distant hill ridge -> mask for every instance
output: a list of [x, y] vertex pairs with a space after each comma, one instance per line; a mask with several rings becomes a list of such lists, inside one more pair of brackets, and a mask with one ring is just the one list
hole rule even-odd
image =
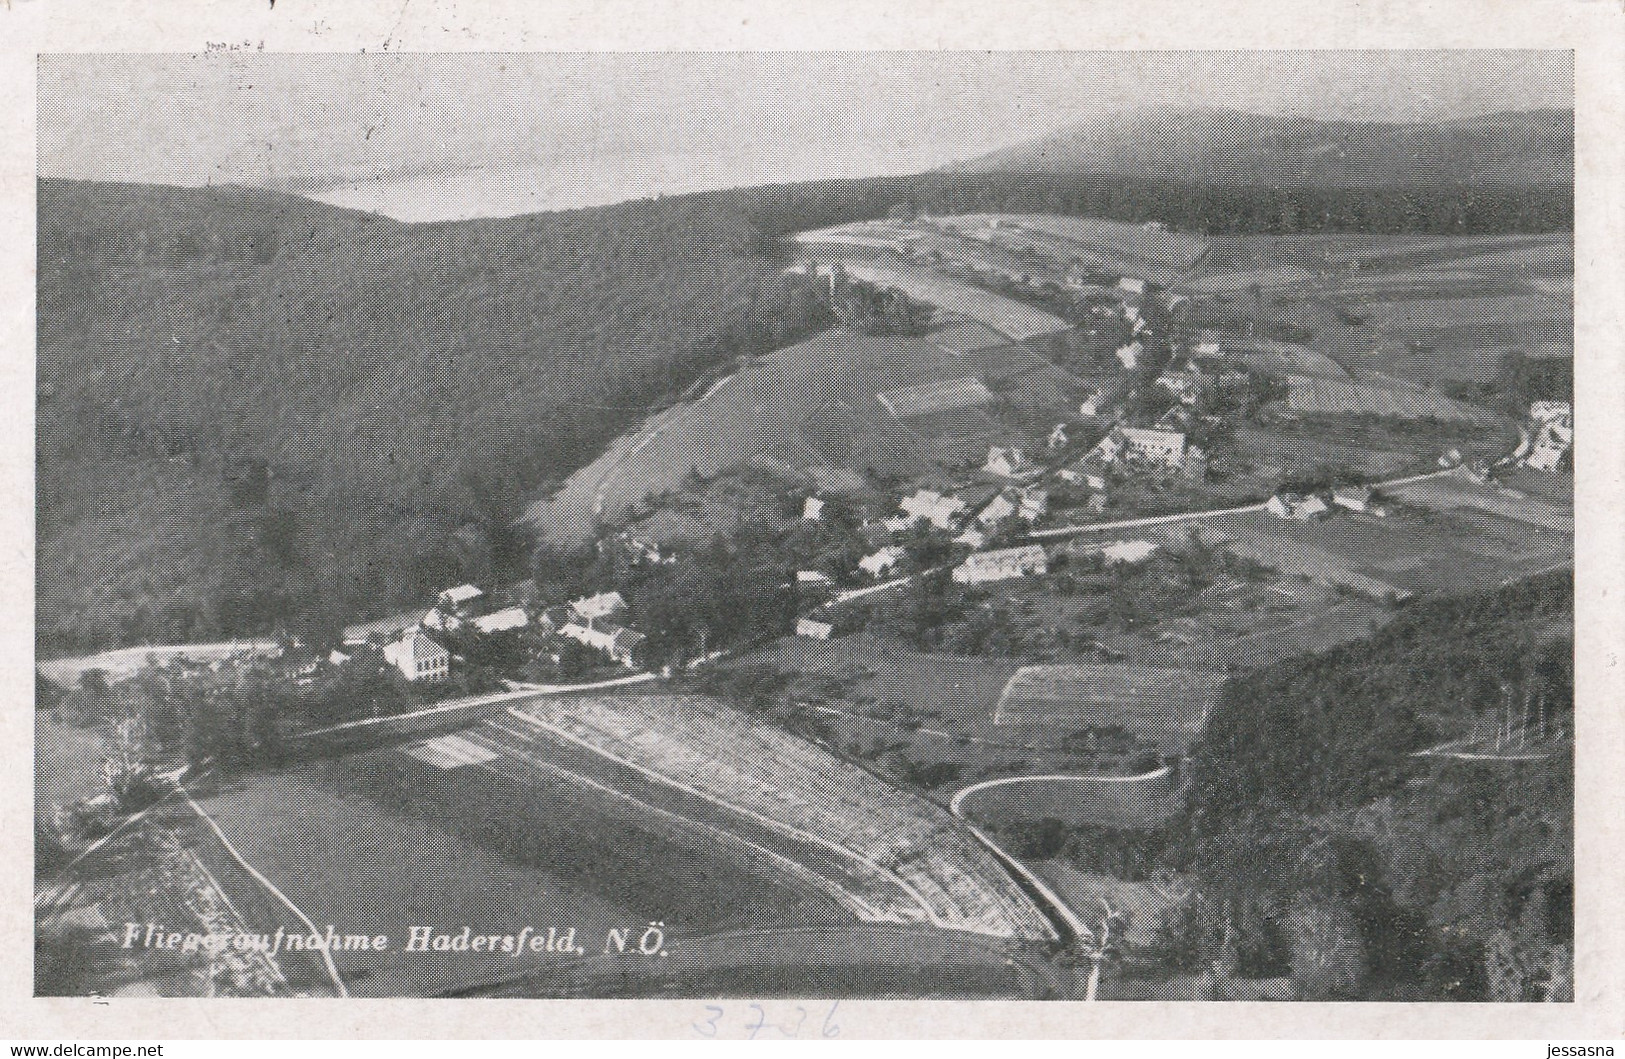
[[1573, 182], [1573, 111], [1555, 108], [1501, 113], [1437, 122], [1324, 121], [1298, 116], [1268, 116], [1227, 109], [1154, 108], [1092, 117], [1042, 137], [944, 168], [947, 173], [1025, 172], [1059, 174], [1118, 174], [1165, 180], [1250, 185], [1365, 187], [1405, 184], [1567, 185]]

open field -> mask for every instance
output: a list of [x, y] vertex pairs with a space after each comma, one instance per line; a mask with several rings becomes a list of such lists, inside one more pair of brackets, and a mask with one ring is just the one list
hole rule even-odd
[[[459, 991], [456, 996], [501, 997], [619, 997], [650, 998], [735, 997], [967, 999], [1055, 999], [1075, 996], [1077, 974], [1042, 957], [973, 935], [906, 926], [857, 924], [849, 926], [736, 931], [675, 940], [658, 958], [632, 961], [601, 956], [588, 956], [546, 975], [530, 976]], [[781, 1030], [769, 1021], [763, 1033], [838, 1035], [842, 1016], [826, 1002], [823, 1008], [799, 1007]]]
[[877, 394], [877, 399], [895, 415], [902, 417], [914, 416], [926, 413], [978, 406], [990, 402], [994, 397], [978, 378], [961, 378], [923, 384]]
[[[1568, 503], [1523, 492], [1517, 489], [1476, 484], [1459, 477], [1448, 476], [1428, 479], [1392, 488], [1389, 494], [1403, 502], [1446, 512], [1476, 511], [1543, 528], [1557, 534], [1572, 535], [1574, 528], [1572, 500]], [[1552, 478], [1563, 479], [1569, 476], [1553, 474]], [[1528, 472], [1536, 476], [1546, 472]]]
[[1117, 257], [1130, 267], [1135, 263], [1189, 270], [1209, 250], [1209, 241], [1200, 235], [1094, 218], [1039, 214], [998, 214], [994, 215], [967, 215], [936, 220], [957, 223], [966, 223], [996, 219], [1002, 224], [1057, 237], [1079, 250]]
[[213, 956], [205, 952], [123, 945], [130, 924], [162, 924], [163, 930], [204, 935], [213, 933], [271, 935], [279, 929], [304, 936], [309, 929], [234, 861], [219, 839], [181, 798], [162, 802], [67, 869], [59, 880], [47, 880], [36, 904], [38, 933], [47, 946], [45, 958], [36, 966], [36, 990], [43, 995], [227, 996], [335, 995], [337, 990], [322, 961], [311, 951], [229, 951]]
[[110, 682], [125, 681], [146, 667], [150, 658], [162, 664], [180, 657], [196, 663], [221, 661], [240, 656], [273, 654], [281, 650], [273, 640], [231, 642], [145, 646], [111, 650], [92, 655], [39, 661], [37, 667], [41, 674], [54, 682], [66, 687], [76, 684], [82, 672], [93, 669], [100, 670]]
[[[837, 329], [759, 359], [697, 400], [672, 406], [647, 420], [641, 429], [620, 438], [598, 460], [574, 474], [555, 495], [534, 503], [527, 518], [548, 536], [566, 541], [589, 537], [597, 514], [615, 519], [654, 494], [681, 491], [691, 470], [706, 476], [744, 463], [772, 467], [795, 479], [811, 466], [906, 474], [928, 471], [946, 460], [958, 463], [973, 449], [1005, 435], [1004, 419], [1019, 416], [1024, 403], [1058, 394], [1070, 398], [1082, 385], [1031, 352], [1009, 344], [956, 354], [946, 353], [927, 336], [872, 336]], [[985, 408], [991, 420], [954, 421], [944, 431], [960, 445], [945, 453], [920, 416], [901, 422], [877, 399], [879, 393], [972, 378], [1002, 397]]]
[[[1419, 512], [1397, 510], [1385, 518], [1340, 514], [1321, 522], [1305, 523], [1279, 520], [1265, 513], [1228, 516], [1202, 524], [1203, 539], [1289, 574], [1381, 598], [1390, 588], [1399, 594], [1443, 594], [1496, 587], [1505, 579], [1526, 575], [1572, 559], [1571, 531], [1539, 527], [1469, 505], [1467, 496], [1445, 485], [1426, 492], [1447, 496], [1455, 507], [1443, 503], [1438, 511]], [[1410, 487], [1396, 487], [1390, 494], [1407, 503], [1421, 503], [1405, 496]], [[1549, 512], [1553, 505], [1526, 501]], [[1418, 482], [1453, 482], [1448, 478]], [[1493, 490], [1485, 502], [1495, 503]]]
[[1400, 471], [1417, 460], [1417, 455], [1391, 449], [1374, 449], [1368, 446], [1321, 439], [1312, 435], [1285, 436], [1279, 431], [1246, 426], [1236, 430], [1234, 442], [1236, 452], [1245, 459], [1277, 465], [1282, 473], [1306, 472], [1322, 465], [1343, 465], [1356, 468], [1364, 479], [1377, 480], [1397, 476]]
[[[446, 769], [431, 766], [395, 748], [384, 748], [315, 764], [288, 774], [257, 776], [201, 801], [242, 853], [315, 921], [405, 940], [412, 925], [459, 932], [465, 924], [488, 933], [516, 933], [526, 927], [576, 927], [589, 952], [601, 949], [606, 931], [663, 919], [672, 935], [760, 923], [829, 922], [842, 914], [815, 893], [798, 893], [750, 870], [736, 851], [675, 826], [643, 808], [504, 754], [480, 764]], [[500, 977], [558, 957], [549, 954], [411, 953], [335, 953], [341, 974], [357, 994], [425, 996], [472, 981]]]
[[945, 311], [976, 321], [1017, 341], [1066, 330], [1071, 326], [1067, 321], [1026, 304], [950, 278], [932, 270], [899, 262], [885, 265], [854, 262], [846, 263], [846, 272], [854, 278], [884, 287], [896, 288], [916, 299], [927, 302]]
[[1244, 339], [1235, 343], [1233, 347], [1247, 367], [1266, 374], [1313, 377], [1327, 379], [1348, 380], [1351, 376], [1339, 363], [1324, 354], [1300, 344], [1256, 339]]
[[948, 353], [964, 353], [1008, 344], [1008, 339], [990, 328], [972, 321], [949, 322], [931, 335], [932, 342]]

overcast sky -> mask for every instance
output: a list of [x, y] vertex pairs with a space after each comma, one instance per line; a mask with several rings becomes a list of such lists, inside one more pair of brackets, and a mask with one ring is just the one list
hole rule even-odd
[[39, 66], [39, 168], [43, 175], [185, 184], [287, 180], [323, 182], [484, 165], [635, 165], [640, 157], [690, 155], [739, 160], [740, 183], [754, 183], [782, 157], [783, 179], [914, 171], [1018, 142], [1103, 110], [1162, 105], [1231, 107], [1260, 113], [1412, 121], [1573, 104], [1572, 62], [1568, 52], [978, 53], [362, 55], [47, 56]]

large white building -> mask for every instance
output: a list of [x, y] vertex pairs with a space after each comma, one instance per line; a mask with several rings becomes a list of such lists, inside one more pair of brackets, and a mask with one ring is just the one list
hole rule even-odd
[[1124, 427], [1122, 433], [1126, 456], [1158, 464], [1177, 467], [1183, 463], [1186, 445], [1185, 433], [1163, 430]]
[[953, 579], [958, 583], [975, 584], [1047, 573], [1047, 556], [1042, 546], [1028, 545], [1019, 547], [974, 553], [952, 572]]
[[383, 652], [386, 661], [398, 668], [409, 681], [437, 681], [445, 679], [449, 674], [450, 652], [416, 628], [407, 631], [403, 637], [385, 646]]

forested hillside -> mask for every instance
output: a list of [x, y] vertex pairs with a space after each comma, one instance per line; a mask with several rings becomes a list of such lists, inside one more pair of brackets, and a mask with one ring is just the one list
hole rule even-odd
[[1572, 182], [1574, 159], [1573, 112], [1566, 109], [1544, 109], [1438, 122], [1319, 121], [1300, 115], [1258, 115], [1235, 110], [1151, 108], [1135, 112], [1097, 116], [1027, 143], [1015, 145], [952, 167], [965, 172], [1008, 171], [1079, 173], [1157, 174], [1173, 179], [1240, 185], [1305, 185], [1339, 187], [1380, 187], [1403, 183], [1549, 185]]
[[572, 470], [649, 408], [713, 365], [789, 343], [826, 321], [810, 291], [783, 277], [771, 243], [722, 201], [694, 198], [502, 220], [411, 226], [267, 192], [45, 182], [40, 185], [38, 415], [39, 643], [47, 650], [240, 634], [311, 619], [326, 625], [418, 597], [452, 579], [480, 579], [527, 547], [510, 529], [523, 501], [552, 476]]
[[[1573, 700], [1573, 585], [1564, 571], [1483, 595], [1417, 604], [1369, 639], [1233, 679], [1193, 752], [1184, 866], [1201, 879], [1201, 893], [1182, 929], [1191, 964], [1216, 959], [1249, 974], [1291, 973], [1309, 997], [1513, 1000], [1572, 999], [1573, 785], [1571, 744]], [[1541, 703], [1541, 729], [1518, 738], [1519, 756], [1484, 744], [1479, 758], [1415, 755], [1474, 731], [1475, 722], [1501, 717], [1508, 703]]]
[[38, 646], [47, 653], [144, 642], [173, 642], [292, 629], [322, 639], [342, 621], [380, 615], [455, 580], [481, 580], [524, 569], [528, 545], [513, 525], [524, 504], [587, 461], [661, 402], [744, 356], [784, 346], [834, 321], [811, 286], [782, 274], [777, 238], [797, 230], [881, 216], [900, 201], [931, 211], [1044, 211], [1166, 223], [1206, 231], [1357, 230], [1467, 233], [1567, 229], [1573, 216], [1570, 189], [1351, 189], [1207, 187], [1113, 177], [933, 174], [696, 194], [564, 213], [413, 226], [276, 193], [238, 188], [188, 189], [43, 180], [38, 187]]

